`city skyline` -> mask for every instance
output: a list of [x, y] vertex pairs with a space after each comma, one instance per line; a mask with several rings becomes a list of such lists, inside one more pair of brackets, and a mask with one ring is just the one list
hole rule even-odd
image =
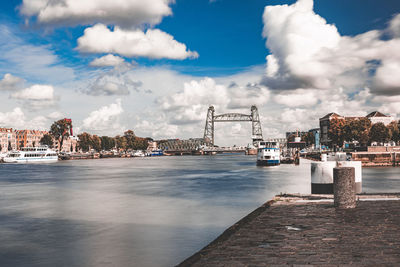
[[[104, 135], [115, 135], [132, 128], [138, 136], [148, 136], [156, 139], [202, 137], [208, 106], [214, 105], [217, 113], [234, 112], [248, 113], [254, 103], [259, 109], [264, 137], [283, 137], [286, 131], [297, 129], [305, 130], [318, 127], [318, 119], [328, 113], [335, 112], [345, 115], [364, 116], [375, 109], [399, 118], [400, 110], [400, 57], [400, 3], [388, 1], [383, 4], [378, 1], [336, 1], [332, 3], [321, 3], [310, 0], [288, 1], [252, 1], [246, 4], [241, 1], [208, 0], [186, 1], [153, 0], [149, 2], [120, 0], [113, 4], [106, 1], [76, 1], [72, 0], [40, 1], [25, 0], [3, 2], [0, 17], [1, 52], [0, 59], [0, 127], [48, 129], [53, 121], [66, 117], [73, 119], [75, 131]], [[226, 145], [251, 143], [251, 125], [234, 123], [216, 126], [216, 144]]]

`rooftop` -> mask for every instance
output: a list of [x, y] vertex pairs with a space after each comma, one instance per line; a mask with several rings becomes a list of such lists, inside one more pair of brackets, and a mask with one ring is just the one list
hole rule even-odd
[[366, 117], [388, 117], [390, 117], [378, 111], [374, 111], [374, 112], [369, 113]]
[[340, 210], [334, 208], [332, 196], [314, 196], [284, 195], [276, 197], [259, 208], [228, 229], [214, 241], [197, 253], [180, 264], [180, 266], [260, 266], [283, 265], [360, 265], [381, 266], [385, 265], [394, 266], [400, 262], [400, 194], [382, 194], [378, 195], [358, 195], [359, 200], [355, 209]]

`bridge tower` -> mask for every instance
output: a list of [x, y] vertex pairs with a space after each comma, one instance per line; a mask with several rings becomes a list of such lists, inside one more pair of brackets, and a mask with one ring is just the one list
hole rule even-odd
[[208, 110], [207, 115], [204, 133], [204, 141], [211, 146], [214, 146], [214, 122], [233, 122], [252, 121], [252, 138], [254, 146], [257, 142], [263, 140], [261, 124], [259, 115], [258, 110], [256, 106], [251, 106], [251, 114], [249, 115], [237, 113], [230, 113], [218, 115], [215, 115], [215, 110], [213, 106], [210, 106]]
[[209, 145], [214, 146], [214, 116], [215, 110], [213, 106], [210, 106], [208, 109], [205, 127], [204, 134], [204, 142], [207, 144], [211, 144]]
[[252, 135], [253, 145], [255, 145], [258, 141], [262, 141], [263, 139], [261, 124], [259, 115], [257, 107], [254, 104], [251, 108], [252, 129]]

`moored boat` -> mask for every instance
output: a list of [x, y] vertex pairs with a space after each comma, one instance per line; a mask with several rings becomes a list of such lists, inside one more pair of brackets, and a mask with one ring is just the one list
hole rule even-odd
[[50, 149], [46, 146], [42, 146], [38, 147], [25, 147], [18, 151], [13, 151], [9, 152], [3, 160], [6, 163], [47, 163], [54, 162], [58, 161], [58, 156], [56, 152]]
[[273, 166], [280, 165], [280, 152], [279, 143], [275, 142], [261, 141], [258, 143], [257, 156], [257, 166]]

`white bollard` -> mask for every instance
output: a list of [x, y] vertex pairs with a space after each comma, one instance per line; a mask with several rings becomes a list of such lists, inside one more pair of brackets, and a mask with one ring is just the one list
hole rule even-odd
[[326, 162], [327, 160], [327, 154], [321, 154], [321, 160], [322, 162]]
[[333, 194], [333, 170], [336, 166], [336, 161], [327, 161], [325, 162], [312, 162], [311, 165], [311, 193], [314, 194]]
[[362, 192], [362, 166], [361, 161], [338, 161], [337, 163], [337, 167], [354, 167], [355, 171], [355, 190], [356, 194], [358, 194]]

